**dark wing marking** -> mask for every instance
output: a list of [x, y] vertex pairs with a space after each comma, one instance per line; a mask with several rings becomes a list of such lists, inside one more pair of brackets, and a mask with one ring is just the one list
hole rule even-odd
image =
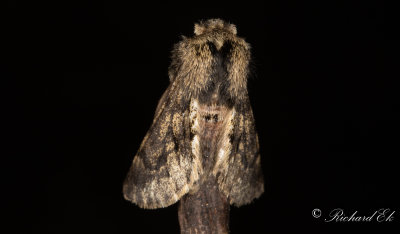
[[158, 105], [153, 123], [146, 135], [134, 159], [124, 183], [123, 190], [124, 198], [134, 203], [143, 208], [153, 209], [168, 206], [173, 204], [189, 191], [193, 184], [198, 178], [198, 171], [193, 170], [194, 158], [191, 151], [189, 110], [189, 103], [182, 101], [182, 94], [174, 81], [163, 95]]
[[224, 170], [221, 170], [217, 175], [217, 179], [220, 189], [228, 198], [231, 204], [238, 206], [250, 203], [253, 199], [257, 198], [263, 193], [264, 189], [263, 175], [261, 167], [258, 139], [255, 127], [255, 123], [250, 103], [247, 96], [242, 104], [235, 107], [236, 112], [234, 117], [233, 126], [233, 130], [230, 137], [231, 147], [231, 151]]

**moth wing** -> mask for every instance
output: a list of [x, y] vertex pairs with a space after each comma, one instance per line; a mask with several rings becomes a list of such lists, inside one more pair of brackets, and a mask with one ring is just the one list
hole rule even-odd
[[254, 117], [248, 97], [247, 97], [243, 104], [234, 109], [236, 110], [233, 123], [233, 129], [231, 137], [231, 151], [226, 163], [222, 170], [216, 175], [220, 190], [228, 197], [231, 205], [239, 206], [250, 203], [254, 199], [259, 197], [264, 192], [264, 184], [259, 151], [258, 135], [256, 133]]
[[190, 141], [190, 125], [189, 114], [187, 110], [187, 103], [183, 103], [174, 89], [174, 84], [172, 83], [164, 94], [159, 103], [155, 114], [155, 118], [142, 143], [134, 159], [123, 185], [123, 193], [125, 198], [143, 208], [152, 209], [164, 207], [171, 205], [178, 201], [181, 197], [189, 191], [192, 185], [198, 178], [198, 172], [192, 169], [194, 159], [192, 155]]

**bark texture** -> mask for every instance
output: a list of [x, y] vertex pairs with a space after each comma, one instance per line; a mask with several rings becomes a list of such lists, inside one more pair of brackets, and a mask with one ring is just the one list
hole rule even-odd
[[180, 201], [178, 212], [181, 234], [188, 234], [207, 233], [216, 234], [229, 233], [229, 212], [230, 210], [229, 203], [226, 197], [219, 191], [218, 186], [215, 180], [208, 180], [200, 186], [199, 190], [194, 194], [186, 194]]

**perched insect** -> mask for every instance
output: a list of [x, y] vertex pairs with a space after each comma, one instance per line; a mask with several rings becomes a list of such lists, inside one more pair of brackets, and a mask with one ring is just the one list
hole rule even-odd
[[176, 44], [172, 52], [172, 62], [169, 68], [170, 84], [158, 103], [153, 122], [134, 159], [123, 186], [124, 198], [143, 208], [152, 209], [166, 207], [175, 203], [186, 194], [196, 194], [206, 181], [214, 181], [218, 190], [229, 203], [238, 206], [249, 203], [261, 195], [264, 189], [260, 160], [258, 138], [255, 127], [255, 123], [247, 91], [247, 80], [249, 72], [250, 45], [236, 35], [236, 27], [219, 19], [211, 19], [195, 25], [195, 35], [191, 38], [183, 37], [182, 41]]

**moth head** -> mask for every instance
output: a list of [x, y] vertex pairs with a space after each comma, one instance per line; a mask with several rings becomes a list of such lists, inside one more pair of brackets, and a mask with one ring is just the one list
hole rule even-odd
[[247, 85], [248, 67], [250, 59], [250, 45], [243, 39], [237, 36], [236, 26], [219, 19], [209, 19], [195, 24], [194, 29], [195, 36], [191, 37], [183, 37], [183, 40], [176, 45], [172, 53], [172, 62], [169, 71], [170, 80], [174, 81], [177, 77], [189, 91], [187, 93], [193, 96], [199, 95], [211, 87], [209, 85], [215, 83], [216, 74], [222, 74], [224, 82], [227, 86], [226, 90], [229, 96], [233, 99], [244, 97], [247, 92]]
[[200, 23], [196, 23], [194, 29], [195, 36], [196, 35], [200, 35], [206, 32], [209, 32], [216, 29], [219, 30], [225, 30], [235, 35], [237, 34], [237, 30], [235, 25], [228, 23], [227, 23], [220, 19], [211, 19], [204, 21], [200, 21]]
[[220, 50], [226, 41], [227, 38], [231, 37], [235, 37], [237, 32], [235, 25], [225, 22], [220, 19], [211, 19], [204, 21], [200, 21], [200, 23], [196, 23], [194, 29], [195, 37], [202, 38], [206, 39], [210, 46], [215, 47], [210, 49]]

